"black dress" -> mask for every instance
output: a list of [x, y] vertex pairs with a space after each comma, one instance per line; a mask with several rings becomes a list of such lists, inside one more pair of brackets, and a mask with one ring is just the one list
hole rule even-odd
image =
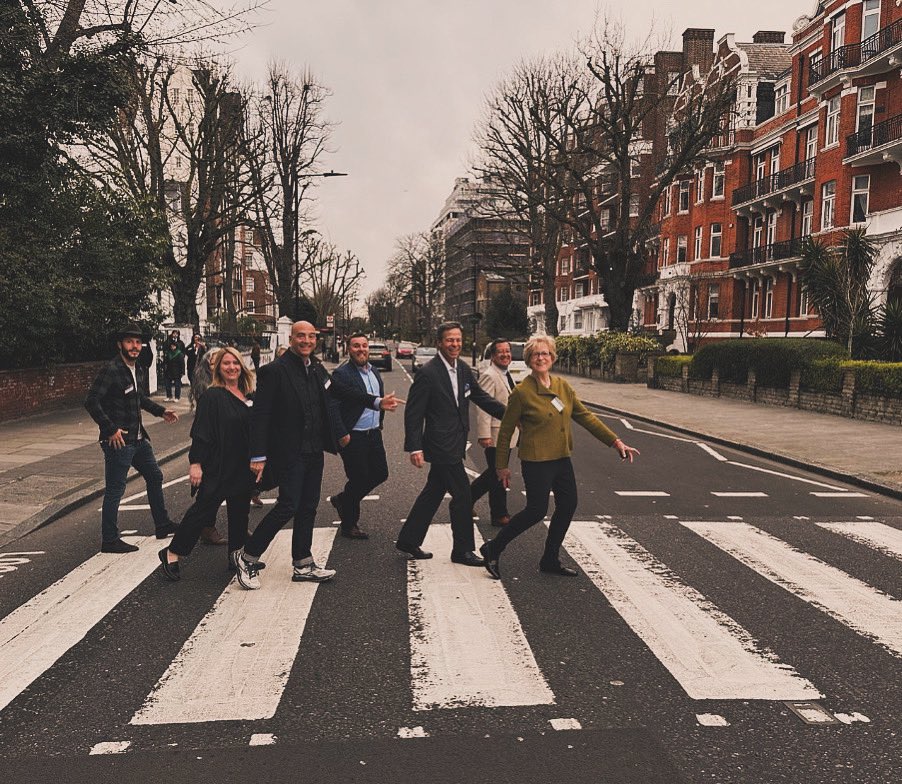
[[189, 462], [201, 464], [203, 475], [194, 503], [187, 511], [170, 545], [170, 551], [182, 557], [190, 554], [200, 535], [201, 529], [214, 524], [219, 506], [225, 501], [227, 505], [229, 551], [243, 547], [247, 534], [250, 499], [254, 489], [253, 476], [249, 469], [249, 430], [251, 399], [246, 404], [223, 387], [210, 387], [200, 399], [191, 431], [192, 444], [189, 453]]

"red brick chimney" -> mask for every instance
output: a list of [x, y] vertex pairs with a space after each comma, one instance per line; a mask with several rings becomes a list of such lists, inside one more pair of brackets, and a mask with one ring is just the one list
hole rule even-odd
[[714, 60], [714, 29], [688, 28], [683, 32], [683, 56], [686, 69], [697, 65], [702, 73], [706, 73], [712, 67]]

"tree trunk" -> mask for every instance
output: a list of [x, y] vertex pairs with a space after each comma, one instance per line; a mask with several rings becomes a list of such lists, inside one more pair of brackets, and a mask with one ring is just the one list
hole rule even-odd
[[187, 276], [180, 276], [172, 280], [171, 290], [174, 299], [173, 314], [175, 323], [185, 325], [190, 324], [199, 329], [199, 317], [196, 305], [197, 285], [193, 280], [187, 280]]

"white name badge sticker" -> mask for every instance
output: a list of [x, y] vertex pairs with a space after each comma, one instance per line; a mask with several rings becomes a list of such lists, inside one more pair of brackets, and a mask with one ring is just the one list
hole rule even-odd
[[327, 379], [324, 385], [324, 388], [328, 390], [330, 387], [332, 383], [331, 379]]
[[124, 394], [127, 395], [135, 392], [135, 388], [133, 385], [129, 385], [124, 391]]
[[469, 398], [471, 394], [471, 391], [468, 387], [464, 392], [464, 396], [465, 398]]
[[551, 402], [552, 406], [559, 412], [562, 413], [565, 407], [561, 400], [557, 397], [554, 397]]

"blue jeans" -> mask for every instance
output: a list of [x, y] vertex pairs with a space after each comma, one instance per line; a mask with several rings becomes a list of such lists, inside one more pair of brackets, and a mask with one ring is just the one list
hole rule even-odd
[[101, 518], [103, 542], [112, 542], [120, 537], [117, 522], [120, 502], [125, 490], [128, 471], [133, 466], [145, 480], [148, 498], [155, 526], [158, 530], [171, 522], [165, 506], [162, 484], [163, 476], [157, 462], [150, 442], [145, 438], [134, 443], [130, 443], [119, 449], [115, 449], [105, 442], [100, 442], [105, 458], [105, 489]]

